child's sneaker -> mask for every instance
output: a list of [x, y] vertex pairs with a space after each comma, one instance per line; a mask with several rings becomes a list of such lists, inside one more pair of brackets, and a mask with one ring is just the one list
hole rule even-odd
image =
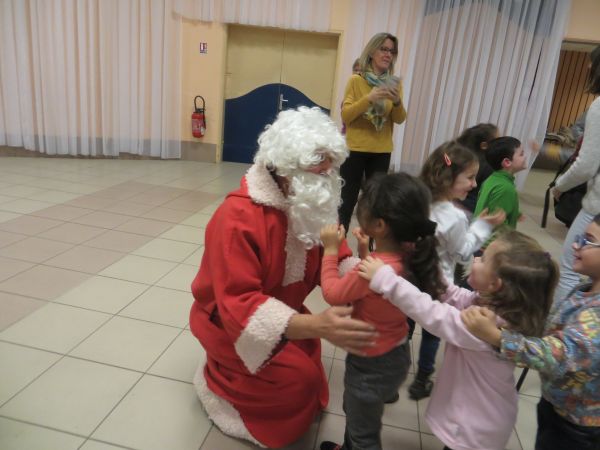
[[429, 379], [432, 373], [426, 373], [419, 370], [418, 371], [413, 382], [408, 389], [410, 399], [415, 400], [419, 400], [430, 396], [433, 386], [433, 381]]

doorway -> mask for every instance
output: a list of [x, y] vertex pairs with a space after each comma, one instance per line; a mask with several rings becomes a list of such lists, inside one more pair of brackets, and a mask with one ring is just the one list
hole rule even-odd
[[332, 105], [338, 42], [338, 35], [241, 26], [230, 26], [228, 30], [228, 42], [226, 67], [223, 147], [223, 161], [251, 163], [257, 147], [257, 138], [267, 125], [274, 120], [279, 111], [300, 106], [320, 106], [328, 115]]

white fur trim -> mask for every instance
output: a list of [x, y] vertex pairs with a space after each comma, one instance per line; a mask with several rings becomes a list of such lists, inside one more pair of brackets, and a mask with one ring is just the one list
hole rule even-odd
[[259, 165], [255, 164], [251, 166], [246, 174], [246, 180], [248, 188], [248, 192], [251, 199], [256, 203], [273, 207], [280, 210], [286, 211], [288, 207], [286, 199], [275, 181], [267, 169]]
[[306, 264], [306, 250], [304, 244], [293, 235], [289, 226], [288, 225], [285, 250], [286, 254], [285, 271], [284, 277], [282, 282], [282, 286], [286, 286], [288, 285], [304, 279]]
[[200, 364], [194, 376], [193, 383], [197, 394], [205, 410], [209, 417], [219, 428], [224, 433], [228, 435], [247, 440], [261, 447], [265, 447], [252, 436], [246, 427], [239, 413], [232, 404], [213, 393], [208, 387], [203, 373], [204, 364]]
[[360, 263], [361, 259], [357, 257], [351, 257], [353, 256], [343, 259], [338, 265], [338, 272], [340, 277], [351, 271], [356, 265]]
[[[267, 169], [260, 165], [254, 164], [247, 172], [246, 177], [248, 192], [253, 202], [275, 208], [288, 213], [288, 205], [286, 200], [279, 187]], [[286, 255], [285, 272], [282, 285], [283, 287], [304, 279], [306, 264], [306, 250], [303, 243], [296, 238], [291, 231], [291, 220], [288, 216], [288, 227], [286, 235], [286, 244], [285, 249]]]
[[297, 311], [278, 300], [271, 297], [258, 307], [254, 313], [250, 318], [245, 328], [235, 343], [235, 349], [237, 353], [250, 373], [256, 374], [263, 365], [267, 362], [276, 346], [279, 344], [290, 319]]

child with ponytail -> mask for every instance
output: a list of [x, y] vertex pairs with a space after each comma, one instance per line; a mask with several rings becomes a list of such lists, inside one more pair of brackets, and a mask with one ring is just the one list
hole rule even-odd
[[[379, 295], [370, 291], [368, 283], [358, 275], [357, 266], [340, 276], [338, 272], [337, 253], [345, 235], [343, 226], [331, 225], [323, 228], [321, 234], [324, 250], [321, 277], [321, 285], [325, 300], [332, 305], [345, 305], [350, 303], [354, 306], [353, 317], [361, 319], [377, 327], [378, 335], [374, 346], [367, 348], [363, 356], [348, 354], [346, 360], [343, 403], [346, 416], [346, 424], [343, 446], [327, 440], [321, 444], [320, 450], [333, 450], [358, 448], [381, 449], [381, 432], [384, 404], [398, 399], [398, 389], [406, 377], [410, 364], [407, 321], [405, 315]], [[372, 254], [390, 264], [394, 272], [408, 278], [421, 289], [435, 297], [440, 295], [445, 289], [440, 272], [435, 239], [435, 223], [429, 220], [430, 193], [421, 180], [404, 173], [376, 175], [366, 185], [358, 202], [357, 216], [362, 233], [374, 240], [375, 250]]]

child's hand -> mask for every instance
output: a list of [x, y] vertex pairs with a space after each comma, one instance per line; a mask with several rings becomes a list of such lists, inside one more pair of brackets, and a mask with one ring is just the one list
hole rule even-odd
[[533, 157], [534, 156], [538, 154], [541, 148], [540, 144], [534, 139], [531, 139], [529, 142], [529, 146], [532, 152]]
[[495, 347], [500, 347], [501, 341], [501, 333], [496, 324], [496, 314], [486, 307], [472, 306], [460, 312], [461, 314], [461, 319], [470, 333], [484, 341]]
[[370, 281], [374, 276], [378, 269], [384, 266], [386, 264], [382, 260], [378, 258], [374, 258], [371, 256], [367, 256], [364, 260], [360, 262], [358, 268], [358, 272], [359, 276], [365, 279]]
[[506, 218], [506, 214], [504, 210], [499, 209], [492, 214], [488, 214], [488, 209], [486, 208], [480, 213], [479, 218], [484, 220], [494, 227], [498, 226], [504, 222]]
[[343, 226], [344, 225], [330, 224], [323, 227], [320, 232], [320, 237], [324, 247], [324, 253], [330, 255], [332, 254], [337, 255], [340, 246], [345, 237], [345, 230]]
[[366, 258], [369, 254], [369, 236], [364, 233], [360, 227], [357, 227], [352, 230], [352, 234], [357, 240], [357, 248], [358, 256], [362, 259]]

